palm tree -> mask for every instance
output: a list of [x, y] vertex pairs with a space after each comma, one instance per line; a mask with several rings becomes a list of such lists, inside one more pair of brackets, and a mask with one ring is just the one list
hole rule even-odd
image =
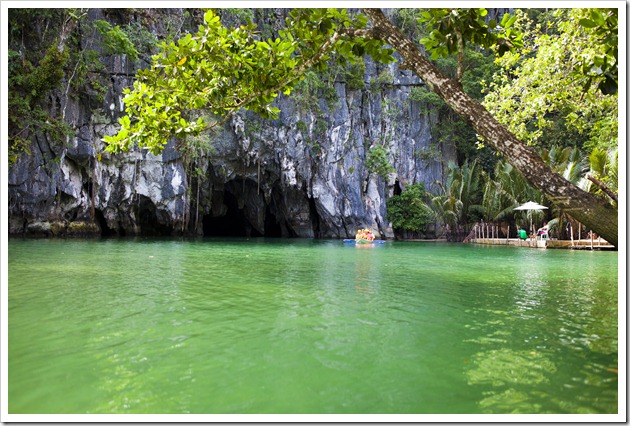
[[476, 159], [470, 164], [467, 160], [460, 168], [452, 162], [448, 164], [448, 174], [445, 183], [436, 182], [441, 193], [432, 199], [432, 207], [443, 226], [447, 227], [447, 239], [452, 240], [463, 240], [470, 228], [470, 224], [475, 221], [475, 217], [480, 217], [482, 210], [481, 203], [481, 168]]
[[482, 202], [483, 214], [484, 219], [489, 222], [505, 221], [510, 222], [515, 221], [523, 226], [535, 218], [537, 221], [542, 218], [541, 212], [531, 211], [514, 211], [514, 208], [526, 201], [534, 201], [542, 203], [544, 198], [541, 192], [530, 186], [520, 173], [510, 164], [502, 159], [497, 162], [491, 174], [484, 174], [485, 181], [483, 186], [484, 190]]
[[[554, 145], [548, 150], [542, 150], [541, 155], [545, 162], [556, 172], [560, 174], [570, 182], [583, 188], [585, 184], [585, 175], [589, 169], [589, 161], [577, 147], [562, 147]], [[551, 230], [555, 229], [560, 235], [565, 227], [565, 223], [570, 223], [572, 227], [576, 228], [579, 224], [565, 209], [551, 202], [551, 211], [553, 219], [549, 221], [548, 225]]]
[[[599, 149], [595, 149], [590, 154], [588, 160], [590, 171], [588, 175], [588, 185], [585, 181], [583, 188], [603, 197], [608, 197], [612, 200], [613, 204], [617, 203], [618, 191], [618, 150], [607, 151]], [[592, 182], [596, 185], [591, 185]]]

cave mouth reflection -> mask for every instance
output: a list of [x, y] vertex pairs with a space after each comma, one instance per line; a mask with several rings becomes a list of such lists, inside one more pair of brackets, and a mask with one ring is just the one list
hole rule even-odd
[[248, 219], [247, 210], [257, 208], [254, 206], [243, 205], [240, 209], [237, 196], [231, 192], [226, 190], [224, 193], [223, 202], [227, 210], [224, 215], [218, 216], [213, 216], [212, 214], [204, 215], [202, 219], [203, 235], [211, 237], [266, 237], [279, 238], [283, 236], [282, 229], [275, 215], [273, 214], [269, 205], [264, 206], [264, 224], [263, 229], [259, 229]]

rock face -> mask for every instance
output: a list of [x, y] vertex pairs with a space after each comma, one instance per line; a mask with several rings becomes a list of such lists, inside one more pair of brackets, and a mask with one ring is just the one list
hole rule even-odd
[[[122, 90], [131, 85], [137, 64], [129, 64], [124, 56], [112, 55], [101, 58], [112, 83], [99, 105], [89, 93], [73, 98], [55, 92], [55, 101], [76, 134], [66, 142], [54, 141], [44, 135], [34, 137], [31, 155], [22, 155], [9, 171], [9, 230], [11, 234], [58, 236], [113, 235], [210, 235], [339, 238], [353, 237], [358, 228], [371, 227], [378, 237], [394, 237], [386, 215], [386, 199], [409, 184], [423, 182], [428, 190], [434, 181], [442, 179], [443, 165], [455, 158], [455, 146], [441, 145], [432, 140], [430, 130], [436, 119], [431, 113], [422, 113], [419, 104], [408, 99], [412, 88], [423, 83], [406, 71], [398, 70], [396, 63], [385, 66], [366, 60], [363, 88], [354, 88], [341, 78], [332, 83], [339, 100], [331, 104], [320, 98], [316, 110], [306, 108], [291, 97], [279, 97], [276, 102], [282, 113], [278, 120], [265, 120], [246, 112], [237, 113], [225, 127], [211, 138], [209, 153], [191, 162], [176, 150], [173, 140], [159, 157], [141, 150], [113, 156], [104, 153], [103, 135], [113, 135], [124, 109]], [[367, 171], [366, 160], [369, 150], [378, 144], [383, 147], [395, 172], [383, 177]], [[89, 19], [102, 19], [97, 10], [92, 12]], [[378, 76], [388, 75], [386, 84]]]

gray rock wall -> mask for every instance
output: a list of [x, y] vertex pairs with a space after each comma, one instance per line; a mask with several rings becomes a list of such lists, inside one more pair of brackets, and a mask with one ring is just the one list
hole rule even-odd
[[[411, 89], [422, 83], [407, 71], [399, 71], [396, 64], [385, 66], [366, 60], [365, 89], [353, 90], [341, 79], [333, 84], [339, 99], [332, 109], [322, 99], [319, 103], [320, 113], [305, 110], [290, 97], [278, 97], [277, 104], [283, 112], [278, 120], [263, 120], [250, 113], [239, 112], [211, 139], [212, 153], [196, 161], [194, 171], [185, 165], [172, 140], [159, 157], [140, 150], [114, 156], [104, 153], [103, 136], [116, 133], [118, 119], [123, 113], [122, 90], [131, 84], [137, 64], [129, 64], [125, 56], [102, 57], [111, 83], [100, 105], [88, 92], [75, 98], [57, 94], [56, 105], [77, 134], [66, 141], [53, 141], [45, 136], [35, 137], [31, 156], [23, 155], [9, 171], [9, 232], [13, 234], [60, 236], [83, 235], [194, 234], [342, 238], [353, 237], [358, 227], [371, 227], [382, 237], [394, 237], [386, 216], [386, 201], [397, 189], [420, 181], [429, 189], [433, 181], [442, 179], [443, 165], [456, 158], [454, 146], [437, 146], [440, 155], [428, 156], [420, 154], [436, 147], [429, 130], [437, 118], [429, 114], [421, 114], [419, 105], [408, 100]], [[368, 173], [365, 162], [368, 151], [375, 144], [382, 144], [395, 171], [386, 178]], [[386, 68], [393, 75], [393, 83], [377, 86], [371, 83]]]

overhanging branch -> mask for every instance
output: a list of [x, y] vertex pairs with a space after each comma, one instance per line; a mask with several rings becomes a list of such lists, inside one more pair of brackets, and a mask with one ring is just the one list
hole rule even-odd
[[219, 121], [208, 126], [209, 129], [225, 124], [234, 113], [239, 109], [248, 105], [256, 99], [279, 92], [286, 86], [291, 84], [301, 77], [311, 68], [322, 60], [324, 56], [330, 52], [334, 46], [342, 37], [367, 38], [375, 38], [374, 32], [370, 29], [365, 29], [343, 28], [334, 32], [329, 39], [324, 42], [313, 56], [302, 62], [297, 66], [284, 78], [271, 87], [261, 91], [255, 92], [246, 97], [232, 106], [230, 106], [230, 111]]

